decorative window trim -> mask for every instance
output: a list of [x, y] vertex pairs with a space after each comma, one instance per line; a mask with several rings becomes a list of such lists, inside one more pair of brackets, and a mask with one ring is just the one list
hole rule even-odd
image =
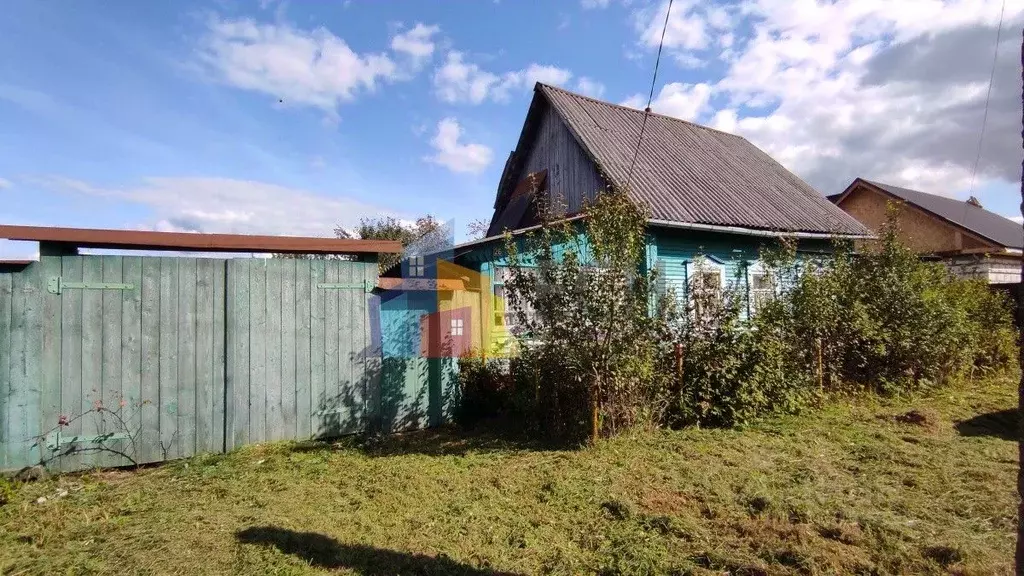
[[[761, 261], [755, 261], [746, 266], [748, 307], [748, 312], [751, 316], [756, 315], [765, 302], [778, 296], [780, 289], [779, 283], [775, 277], [773, 277], [770, 271], [766, 269]], [[768, 286], [755, 287], [755, 277], [765, 278], [768, 282]]]

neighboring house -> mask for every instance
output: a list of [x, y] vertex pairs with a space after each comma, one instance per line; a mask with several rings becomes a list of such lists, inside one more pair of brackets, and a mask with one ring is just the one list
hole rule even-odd
[[1019, 283], [1021, 279], [1021, 259], [1024, 246], [1024, 229], [1022, 225], [983, 208], [975, 198], [964, 201], [857, 178], [841, 193], [828, 197], [838, 206], [870, 229], [877, 231], [886, 220], [888, 203], [892, 202], [900, 206], [900, 237], [917, 253], [942, 260], [958, 275], [984, 278], [991, 284]]
[[[490, 279], [494, 306], [503, 305], [502, 232], [521, 230], [540, 223], [538, 204], [556, 207], [556, 213], [570, 218], [581, 211], [585, 202], [607, 187], [627, 190], [630, 197], [650, 211], [647, 268], [659, 268], [665, 285], [684, 297], [694, 280], [723, 288], [731, 285], [747, 292], [754, 303], [758, 291], [773, 291], [758, 263], [761, 249], [781, 236], [797, 238], [799, 251], [828, 252], [832, 237], [860, 238], [868, 236], [868, 230], [745, 138], [666, 116], [649, 114], [629, 186], [627, 180], [645, 113], [538, 83], [516, 149], [508, 158], [497, 191], [492, 219], [485, 239], [455, 246], [455, 262]], [[507, 310], [492, 310], [494, 321], [508, 324]]]

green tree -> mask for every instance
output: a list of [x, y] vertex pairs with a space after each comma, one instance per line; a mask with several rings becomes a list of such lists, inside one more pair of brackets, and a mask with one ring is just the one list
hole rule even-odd
[[[380, 218], [362, 218], [356, 230], [356, 234], [360, 239], [391, 240], [399, 241], [404, 248], [432, 234], [441, 232], [444, 227], [440, 221], [429, 214], [419, 218], [411, 225], [391, 216]], [[379, 270], [383, 273], [400, 262], [402, 254], [379, 254]], [[334, 232], [340, 237], [348, 232], [338, 227]]]
[[534, 233], [518, 238], [506, 235], [506, 250], [511, 264], [506, 282], [510, 307], [521, 330], [518, 336], [520, 374], [526, 375], [534, 415], [547, 432], [573, 440], [590, 439], [641, 423], [656, 423], [661, 417], [656, 413], [663, 387], [656, 383], [660, 316], [650, 314], [655, 276], [644, 271], [646, 214], [623, 194], [607, 190], [585, 209], [583, 221], [562, 221], [546, 224]]

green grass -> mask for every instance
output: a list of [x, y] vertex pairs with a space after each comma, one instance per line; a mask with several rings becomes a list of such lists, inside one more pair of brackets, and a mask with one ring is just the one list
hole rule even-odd
[[[369, 574], [715, 574], [1011, 574], [1015, 526], [1017, 449], [1012, 439], [1016, 384], [1004, 380], [945, 390], [936, 395], [909, 399], [840, 401], [803, 416], [774, 419], [746, 429], [635, 433], [577, 451], [536, 450], [484, 436], [438, 431], [392, 437], [372, 446], [283, 443], [250, 447], [228, 455], [202, 457], [138, 471], [95, 472], [18, 486], [0, 512], [0, 574], [112, 573]], [[898, 416], [916, 409], [925, 422], [908, 422]]]

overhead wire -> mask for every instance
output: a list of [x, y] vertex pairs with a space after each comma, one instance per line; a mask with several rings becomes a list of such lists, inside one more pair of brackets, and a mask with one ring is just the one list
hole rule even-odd
[[[994, 48], [990, 73], [990, 77], [987, 89], [982, 122], [977, 149], [976, 158], [973, 165], [970, 183], [969, 195], [973, 196], [977, 172], [982, 154], [983, 142], [987, 125], [987, 121], [990, 105], [992, 88], [998, 59], [999, 47], [1001, 36], [1001, 31], [1004, 15], [1006, 2], [1003, 0], [996, 32], [995, 48]], [[967, 210], [967, 203], [965, 203], [965, 219]]]
[[656, 61], [648, 99], [643, 118], [639, 135], [632, 159], [627, 173], [627, 177], [625, 187], [628, 191], [631, 182], [631, 178], [633, 173], [645, 131], [647, 121], [651, 111], [650, 107], [652, 103], [664, 42], [666, 32], [673, 3], [673, 0], [669, 0], [657, 53]]

